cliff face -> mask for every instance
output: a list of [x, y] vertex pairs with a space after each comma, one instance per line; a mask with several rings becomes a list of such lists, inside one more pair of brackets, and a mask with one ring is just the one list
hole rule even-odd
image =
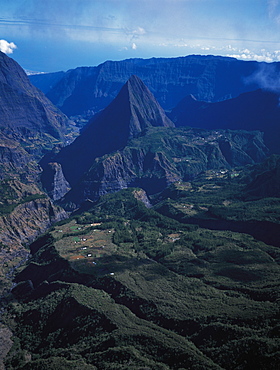
[[61, 198], [70, 190], [70, 186], [68, 182], [67, 182], [65, 178], [60, 164], [58, 163], [48, 163], [42, 175], [41, 180], [45, 187], [46, 192], [47, 192], [51, 199], [55, 201]]
[[96, 159], [93, 164], [80, 181], [62, 200], [62, 204], [71, 209], [75, 208], [87, 199], [96, 200], [102, 195], [120, 190], [129, 187], [141, 187], [149, 194], [154, 194], [161, 191], [167, 186], [176, 181], [188, 181], [207, 170], [226, 170], [236, 166], [241, 166], [254, 163], [264, 158], [268, 151], [263, 142], [262, 134], [258, 132], [234, 131], [219, 130], [215, 131], [188, 129], [164, 128], [152, 128], [143, 136], [131, 140], [124, 149]]
[[0, 133], [0, 180], [7, 178], [17, 178], [23, 181], [34, 181], [38, 180], [38, 176], [41, 171], [40, 166], [36, 162], [33, 156], [26, 151], [17, 141], [9, 139], [4, 135]]
[[0, 51], [0, 94], [1, 98], [0, 109], [0, 207], [0, 225], [1, 233], [0, 240], [4, 245], [16, 250], [21, 250], [23, 243], [28, 243], [50, 226], [52, 222], [60, 219], [66, 215], [61, 209], [54, 207], [46, 196], [38, 187], [39, 177], [42, 170], [37, 161], [47, 149], [51, 149], [57, 143], [64, 145], [66, 141], [66, 135], [70, 122], [67, 117], [63, 114], [36, 88], [30, 82], [22, 68], [12, 59]]
[[[0, 240], [4, 245], [16, 250], [21, 248], [22, 243], [28, 243], [50, 226], [52, 221], [58, 220], [66, 215], [64, 211], [54, 206], [42, 191], [38, 189], [39, 177], [42, 171], [37, 162], [42, 156], [46, 150], [50, 149], [56, 144], [64, 145], [67, 140], [66, 136], [70, 123], [67, 117], [63, 114], [36, 88], [30, 82], [22, 68], [12, 59], [0, 51], [0, 94], [1, 98], [0, 109], [0, 207], [0, 223], [1, 235]], [[59, 184], [59, 179], [55, 179]]]
[[[193, 94], [198, 99], [208, 101], [218, 101], [237, 96], [242, 92], [254, 90], [259, 86], [246, 78], [258, 70], [260, 64], [256, 62], [247, 62], [230, 58], [210, 56], [199, 56], [193, 55], [188, 57], [172, 58], [132, 59], [121, 61], [108, 61], [96, 67], [78, 68], [67, 72], [62, 78], [47, 94], [48, 98], [64, 112], [69, 116], [86, 113], [88, 111], [95, 113], [106, 107], [117, 95], [123, 85], [131, 75], [137, 75], [151, 91], [164, 109], [169, 110], [176, 106], [180, 100], [189, 94]], [[47, 75], [42, 75], [40, 79], [46, 79]]]
[[62, 220], [67, 216], [66, 212], [59, 207], [53, 205], [49, 199], [45, 198], [37, 199], [18, 205], [9, 215], [0, 217], [0, 225], [1, 231], [0, 242], [14, 250], [16, 246], [20, 247], [23, 243], [26, 244], [31, 243], [35, 238], [46, 231], [50, 227], [52, 223]]

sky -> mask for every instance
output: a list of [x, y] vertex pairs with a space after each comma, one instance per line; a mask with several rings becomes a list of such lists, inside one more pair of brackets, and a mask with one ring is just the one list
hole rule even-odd
[[64, 71], [81, 66], [95, 66], [108, 60], [121, 60], [131, 58], [174, 57], [196, 54], [205, 54], [229, 56], [245, 60], [253, 60], [271, 62], [280, 60], [280, 0], [0, 0], [0, 50], [14, 59], [26, 70], [40, 72]]

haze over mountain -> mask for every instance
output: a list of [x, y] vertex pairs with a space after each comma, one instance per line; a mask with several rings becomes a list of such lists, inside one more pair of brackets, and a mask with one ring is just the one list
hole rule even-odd
[[[263, 69], [269, 74], [270, 64], [252, 61], [248, 62], [226, 57], [190, 55], [185, 57], [173, 58], [134, 59], [119, 61], [108, 61], [96, 67], [80, 67], [66, 72], [61, 79], [53, 87], [53, 82], [49, 83], [53, 88], [44, 86], [44, 91], [50, 100], [68, 116], [91, 113], [95, 113], [106, 107], [116, 96], [125, 82], [134, 74], [138, 76], [152, 92], [162, 107], [166, 110], [170, 110], [176, 106], [180, 100], [189, 94], [193, 94], [197, 99], [207, 101], [218, 101], [235, 97], [244, 92], [254, 90], [260, 87], [259, 71]], [[49, 74], [30, 76], [31, 82], [42, 87]], [[279, 68], [278, 63], [274, 63], [276, 73]]]

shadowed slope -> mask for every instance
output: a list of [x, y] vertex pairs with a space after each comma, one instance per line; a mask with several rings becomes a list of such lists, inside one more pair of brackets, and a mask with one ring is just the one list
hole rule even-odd
[[203, 101], [199, 101], [190, 95], [183, 99], [171, 112], [170, 118], [175, 122], [176, 126], [188, 126], [209, 129], [259, 130], [264, 132], [264, 137], [265, 143], [272, 152], [279, 154], [279, 123], [280, 117], [279, 94], [262, 90], [257, 90], [250, 92], [244, 93], [235, 98], [220, 102], [211, 103]]
[[152, 94], [140, 79], [136, 76], [132, 76], [123, 87], [118, 95], [112, 103], [96, 118], [91, 121], [79, 137], [69, 146], [63, 149], [54, 160], [61, 163], [66, 178], [72, 186], [76, 183], [79, 179], [91, 166], [96, 158], [116, 150], [124, 147], [129, 139], [137, 136], [143, 132], [146, 128], [153, 126], [160, 126], [173, 127], [174, 125], [166, 116], [163, 110], [159, 105]]
[[0, 118], [1, 116], [0, 131], [10, 139], [18, 141], [28, 152], [35, 155], [40, 158], [43, 152], [51, 148], [57, 142], [65, 143], [67, 139], [65, 138], [70, 122], [67, 117], [63, 114], [35, 87], [30, 82], [27, 76], [21, 67], [12, 59], [6, 56], [4, 53], [0, 52], [0, 94], [1, 98], [0, 109]]

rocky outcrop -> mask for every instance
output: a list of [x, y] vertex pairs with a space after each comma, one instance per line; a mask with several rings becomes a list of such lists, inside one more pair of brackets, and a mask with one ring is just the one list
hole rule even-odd
[[[219, 101], [234, 97], [246, 91], [251, 91], [260, 87], [256, 82], [247, 78], [259, 70], [260, 63], [252, 61], [243, 61], [225, 57], [213, 56], [190, 55], [185, 57], [171, 58], [133, 59], [118, 61], [108, 61], [96, 67], [83, 67], [68, 71], [62, 78], [47, 94], [48, 98], [64, 112], [69, 116], [73, 115], [84, 114], [90, 110], [93, 114], [103, 109], [115, 98], [125, 82], [133, 75], [137, 75], [151, 91], [164, 109], [169, 110], [176, 106], [180, 100], [189, 94], [193, 94], [197, 99], [207, 101]], [[40, 79], [46, 79], [48, 75], [41, 75]]]
[[171, 183], [180, 180], [180, 176], [174, 165], [168, 161], [164, 153], [153, 153], [148, 151], [125, 148], [124, 151], [119, 152], [96, 159], [95, 163], [82, 179], [62, 200], [62, 204], [68, 209], [75, 208], [81, 204], [85, 200], [96, 200], [101, 196], [107, 193], [112, 193], [128, 187], [141, 187], [150, 194], [160, 191]]
[[16, 246], [21, 247], [22, 244], [29, 244], [38, 236], [43, 233], [55, 222], [65, 219], [67, 215], [65, 211], [59, 207], [54, 205], [48, 198], [39, 198], [19, 205], [8, 215], [0, 217], [0, 229], [1, 231], [0, 242], [12, 249], [16, 249]]
[[46, 167], [44, 172], [43, 172], [41, 180], [45, 187], [45, 191], [47, 192], [51, 199], [55, 201], [61, 198], [70, 190], [70, 186], [68, 182], [66, 180], [63, 173], [61, 165], [59, 163], [53, 162], [55, 163], [49, 163]]
[[135, 189], [133, 192], [134, 197], [139, 201], [143, 203], [147, 208], [151, 208], [152, 206], [152, 205], [146, 193], [143, 189]]

